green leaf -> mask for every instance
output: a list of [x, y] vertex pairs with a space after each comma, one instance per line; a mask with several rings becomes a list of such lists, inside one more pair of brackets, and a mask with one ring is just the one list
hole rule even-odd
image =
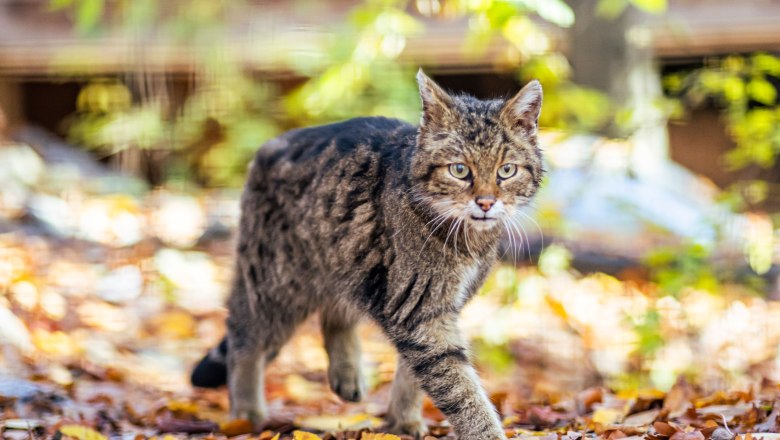
[[72, 5], [74, 0], [50, 0], [49, 7], [50, 10], [55, 11], [64, 9]]
[[633, 5], [644, 12], [657, 14], [665, 11], [667, 7], [667, 0], [630, 0]]
[[772, 55], [763, 53], [759, 53], [752, 57], [752, 64], [755, 69], [760, 73], [761, 73], [773, 76], [780, 76], [780, 59]]
[[600, 17], [608, 19], [612, 19], [616, 18], [622, 14], [628, 5], [628, 0], [599, 0], [596, 6], [596, 15]]
[[560, 0], [516, 0], [513, 2], [537, 14], [542, 18], [561, 27], [569, 27], [574, 23], [575, 15], [573, 11], [567, 4]]
[[772, 105], [775, 103], [777, 96], [777, 92], [774, 86], [764, 78], [754, 78], [747, 84], [747, 91], [750, 98], [759, 103], [767, 105]]
[[724, 96], [729, 102], [733, 103], [741, 101], [745, 96], [745, 85], [742, 79], [737, 77], [727, 77], [723, 83], [723, 92]]
[[103, 12], [104, 4], [104, 0], [80, 0], [75, 12], [75, 22], [77, 31], [83, 34], [88, 34], [96, 29]]

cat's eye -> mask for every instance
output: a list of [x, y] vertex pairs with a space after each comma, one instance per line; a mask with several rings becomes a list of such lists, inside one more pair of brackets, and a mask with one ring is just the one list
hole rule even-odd
[[452, 176], [461, 179], [466, 179], [470, 174], [470, 170], [465, 164], [459, 163], [449, 164], [449, 171]]
[[508, 163], [503, 165], [499, 168], [497, 173], [499, 178], [503, 179], [507, 179], [513, 177], [517, 172], [517, 165], [512, 163]]

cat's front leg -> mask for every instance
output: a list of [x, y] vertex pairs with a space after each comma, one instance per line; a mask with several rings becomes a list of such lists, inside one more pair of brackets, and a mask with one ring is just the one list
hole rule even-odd
[[392, 385], [391, 398], [386, 418], [386, 423], [384, 429], [391, 433], [411, 436], [418, 440], [422, 438], [427, 431], [427, 427], [422, 420], [423, 392], [408, 366], [399, 358], [395, 375]]
[[328, 378], [331, 389], [343, 399], [348, 401], [357, 402], [361, 400], [366, 393], [364, 378], [362, 373], [360, 357], [360, 345], [356, 330], [358, 319], [354, 314], [335, 307], [323, 311], [322, 318], [322, 332], [329, 361], [328, 372]]
[[502, 425], [494, 408], [481, 385], [474, 369], [469, 363], [461, 336], [458, 329], [456, 315], [447, 315], [428, 320], [417, 320], [413, 324], [408, 321], [403, 325], [395, 326], [389, 333], [403, 360], [424, 391], [430, 396], [434, 403], [447, 417], [459, 438], [466, 440], [502, 440], [506, 438]]

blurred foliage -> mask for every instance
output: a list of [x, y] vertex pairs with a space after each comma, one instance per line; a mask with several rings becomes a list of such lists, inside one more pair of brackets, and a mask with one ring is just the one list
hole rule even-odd
[[658, 248], [645, 257], [644, 265], [650, 269], [651, 277], [663, 292], [677, 296], [684, 288], [693, 288], [711, 292], [715, 292], [719, 286], [719, 282], [711, 262], [711, 249], [700, 244], [690, 243], [679, 246]]
[[704, 67], [690, 71], [677, 72], [664, 76], [664, 86], [669, 94], [681, 98], [683, 106], [680, 110], [714, 104], [722, 109], [728, 132], [737, 146], [725, 156], [727, 166], [731, 169], [740, 169], [752, 164], [767, 168], [774, 165], [780, 148], [780, 108], [777, 97], [777, 87], [780, 83], [780, 58], [767, 53], [759, 53], [748, 56], [735, 55], [707, 60]]
[[[426, 19], [469, 20], [463, 49], [465, 56], [481, 54], [500, 39], [509, 44], [502, 58], [503, 69], [516, 70], [520, 82], [538, 78], [545, 88], [545, 108], [541, 123], [545, 126], [573, 130], [593, 130], [607, 125], [613, 116], [612, 105], [603, 94], [571, 83], [571, 68], [565, 57], [551, 48], [550, 38], [534, 15], [558, 27], [569, 27], [575, 19], [572, 9], [561, 0], [484, 0], [480, 1], [398, 0], [365, 0], [351, 9], [344, 22], [334, 22], [323, 27], [324, 38], [282, 51], [282, 64], [292, 71], [299, 85], [283, 94], [271, 80], [260, 78], [247, 69], [241, 56], [230, 57], [223, 52], [230, 18], [250, 6], [242, 0], [225, 1], [185, 0], [165, 5], [149, 0], [112, 2], [110, 8], [106, 0], [50, 0], [51, 9], [71, 11], [75, 30], [85, 36], [99, 36], [118, 29], [148, 45], [158, 41], [183, 43], [196, 49], [196, 74], [183, 105], [168, 98], [165, 79], [149, 80], [143, 69], [135, 75], [157, 84], [141, 87], [131, 79], [95, 78], [80, 91], [78, 113], [69, 120], [70, 139], [107, 157], [130, 148], [165, 151], [168, 177], [190, 177], [208, 185], [238, 185], [253, 151], [263, 142], [289, 127], [329, 122], [356, 116], [383, 115], [416, 122], [419, 116], [419, 102], [413, 66], [399, 59], [410, 37], [424, 32]], [[653, 2], [630, 0], [639, 6]]]
[[597, 4], [597, 14], [605, 18], [612, 19], [617, 17], [625, 11], [628, 6], [633, 6], [642, 11], [649, 13], [659, 13], [665, 11], [667, 6], [667, 0], [599, 0]]

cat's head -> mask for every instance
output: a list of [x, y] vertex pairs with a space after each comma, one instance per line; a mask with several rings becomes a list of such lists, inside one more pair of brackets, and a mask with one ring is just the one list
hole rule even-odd
[[412, 162], [412, 173], [415, 180], [416, 198], [428, 206], [439, 219], [460, 220], [459, 226], [470, 230], [483, 231], [509, 227], [519, 209], [530, 201], [539, 187], [543, 171], [541, 156], [537, 143], [538, 120], [542, 102], [542, 88], [538, 81], [532, 81], [509, 100], [479, 100], [469, 96], [453, 96], [443, 90], [420, 70], [417, 76], [423, 108], [416, 149]]

